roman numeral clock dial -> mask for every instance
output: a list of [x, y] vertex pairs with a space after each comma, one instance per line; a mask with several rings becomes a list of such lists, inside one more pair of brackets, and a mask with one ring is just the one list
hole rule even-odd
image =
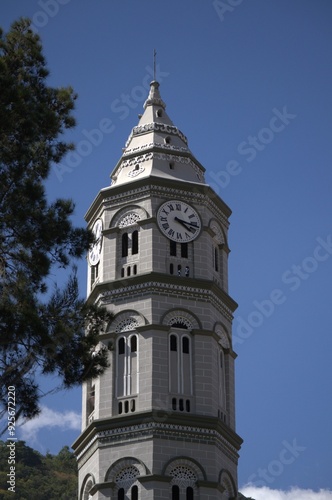
[[172, 200], [162, 204], [158, 210], [157, 215], [157, 220], [159, 228], [165, 236], [174, 241], [183, 243], [193, 241], [199, 235], [201, 228], [201, 220], [196, 210], [185, 202], [177, 200]]
[[100, 259], [101, 250], [102, 246], [102, 232], [103, 226], [102, 221], [101, 219], [97, 219], [94, 224], [92, 230], [93, 233], [95, 238], [95, 241], [90, 250], [88, 254], [88, 257], [90, 265], [93, 266], [97, 265]]

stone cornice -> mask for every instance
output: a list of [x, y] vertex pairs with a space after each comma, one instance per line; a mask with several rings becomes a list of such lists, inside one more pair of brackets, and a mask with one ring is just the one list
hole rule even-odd
[[148, 178], [138, 179], [127, 184], [110, 186], [101, 190], [93, 202], [86, 214], [85, 218], [89, 223], [100, 211], [112, 206], [123, 206], [124, 203], [132, 203], [148, 197], [157, 196], [170, 198], [171, 197], [182, 197], [191, 204], [200, 203], [209, 207], [216, 217], [228, 227], [228, 218], [231, 214], [231, 211], [227, 204], [206, 184], [198, 183], [194, 183], [178, 180], [175, 185], [173, 179], [154, 177], [152, 176]]
[[172, 154], [176, 153], [182, 155], [180, 156], [187, 155], [191, 152], [187, 147], [178, 147], [171, 144], [166, 144], [168, 143], [163, 144], [154, 142], [152, 142], [133, 148], [128, 148], [123, 152], [122, 159], [129, 157], [135, 157], [139, 154], [151, 149], [155, 151], [160, 150]]
[[157, 293], [161, 295], [165, 295], [170, 293], [175, 297], [182, 297], [205, 301], [211, 303], [231, 321], [233, 318], [233, 313], [237, 307], [237, 303], [224, 291], [212, 281], [195, 278], [188, 278], [153, 272], [116, 280], [97, 283], [94, 288], [89, 297], [89, 301], [99, 303], [105, 305], [112, 302], [118, 298], [132, 297], [134, 293], [149, 295]]
[[149, 133], [153, 131], [158, 132], [165, 133], [171, 135], [177, 135], [187, 146], [188, 142], [187, 138], [176, 126], [162, 123], [155, 122], [151, 122], [143, 125], [139, 125], [134, 127], [131, 134], [128, 139], [127, 143], [128, 145], [132, 136], [140, 135]]
[[97, 446], [107, 446], [111, 443], [120, 439], [133, 440], [149, 439], [157, 436], [162, 439], [181, 439], [185, 440], [196, 439], [204, 440], [208, 443], [219, 441], [225, 453], [227, 453], [232, 460], [236, 462], [238, 457], [238, 452], [243, 441], [236, 433], [219, 419], [215, 417], [188, 414], [184, 415], [176, 412], [168, 412], [161, 410], [144, 412], [118, 417], [96, 420], [91, 423], [88, 427], [73, 444], [72, 446], [79, 461], [85, 454], [89, 455], [88, 451], [91, 447], [95, 450]]

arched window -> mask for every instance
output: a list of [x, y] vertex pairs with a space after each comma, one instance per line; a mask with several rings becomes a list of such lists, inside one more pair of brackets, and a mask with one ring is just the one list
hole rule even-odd
[[171, 335], [170, 338], [170, 350], [173, 351], [177, 351], [177, 339], [176, 335]]
[[184, 258], [188, 258], [188, 243], [184, 242], [186, 243], [181, 243], [181, 257]]
[[134, 230], [132, 234], [132, 255], [137, 254], [138, 254], [139, 250], [138, 234], [138, 230]]
[[174, 485], [172, 487], [172, 500], [180, 500], [180, 491], [179, 487], [180, 486]]
[[92, 382], [92, 380], [89, 380], [87, 384], [87, 416], [89, 416], [94, 412], [95, 408], [95, 386]]
[[138, 488], [136, 485], [132, 487], [131, 494], [131, 500], [138, 500]]
[[128, 233], [123, 233], [122, 238], [122, 257], [127, 257], [128, 255]]
[[194, 500], [194, 491], [192, 487], [187, 487], [186, 492], [186, 500]]
[[96, 280], [97, 281], [99, 274], [99, 263], [91, 267], [91, 289], [92, 287]]
[[135, 334], [128, 337], [122, 336], [118, 341], [118, 351], [116, 373], [117, 382], [116, 385], [116, 396], [119, 397], [134, 395], [138, 393], [139, 374], [138, 361], [138, 336]]
[[[181, 334], [179, 332], [176, 334], [172, 333], [169, 338], [169, 391], [173, 394], [177, 394], [192, 395], [193, 390], [192, 387], [192, 374], [191, 343], [190, 337], [186, 334]], [[181, 411], [184, 411], [184, 402], [182, 401], [182, 407]], [[177, 327], [177, 324], [174, 324], [173, 327]]]
[[91, 499], [91, 497], [90, 492], [95, 483], [93, 478], [90, 475], [90, 477], [86, 482], [84, 488], [83, 493], [80, 497], [81, 500], [87, 500]]
[[131, 353], [132, 351], [132, 353], [137, 351], [137, 337], [138, 336], [134, 335], [130, 338]]
[[124, 337], [121, 337], [119, 340], [118, 346], [119, 345], [118, 349], [118, 353], [119, 355], [123, 355], [125, 352], [125, 341]]
[[120, 488], [118, 491], [118, 500], [125, 500], [125, 492], [124, 488]]
[[185, 354], [189, 354], [189, 338], [185, 336], [183, 336], [182, 339], [182, 352]]
[[219, 356], [219, 406], [220, 408], [225, 410], [226, 408], [226, 385], [225, 364], [225, 358], [224, 353], [222, 349], [220, 349]]
[[190, 354], [190, 338], [186, 335], [182, 335], [182, 344], [181, 367], [181, 390], [182, 394], [188, 394], [186, 395], [192, 394], [192, 362]]
[[214, 267], [215, 271], [219, 272], [219, 251], [217, 247], [215, 245], [214, 248]]

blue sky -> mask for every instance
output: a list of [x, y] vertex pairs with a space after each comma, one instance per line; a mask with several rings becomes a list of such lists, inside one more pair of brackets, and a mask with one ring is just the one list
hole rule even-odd
[[[331, 380], [332, 322], [332, 126], [332, 3], [328, 0], [293, 0], [155, 1], [21, 0], [1, 0], [1, 26], [7, 30], [12, 21], [21, 16], [30, 16], [41, 38], [51, 74], [50, 85], [72, 85], [79, 95], [76, 108], [77, 128], [67, 136], [77, 144], [77, 153], [52, 172], [48, 185], [49, 197], [72, 197], [76, 204], [75, 222], [82, 226], [85, 212], [100, 189], [109, 184], [109, 175], [118, 160], [131, 129], [137, 123], [152, 75], [153, 49], [157, 49], [157, 76], [169, 116], [188, 138], [191, 150], [206, 169], [206, 179], [232, 209], [229, 264], [230, 294], [239, 303], [234, 322], [234, 347], [236, 351], [237, 431], [244, 439], [239, 466], [239, 482], [242, 487], [250, 481], [256, 487], [266, 487], [264, 500], [275, 499], [273, 490], [332, 490]], [[72, 443], [79, 433], [80, 389], [44, 398], [45, 410], [41, 418], [21, 431], [28, 443], [43, 451], [57, 452], [63, 445]], [[291, 496], [277, 498], [325, 500], [332, 497], [326, 492], [310, 497], [293, 492]], [[86, 269], [84, 261], [78, 266], [83, 296], [86, 289]]]

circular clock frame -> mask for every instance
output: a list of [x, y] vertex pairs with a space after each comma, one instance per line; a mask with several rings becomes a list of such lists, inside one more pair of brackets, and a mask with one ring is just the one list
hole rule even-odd
[[171, 200], [163, 203], [159, 208], [157, 214], [157, 220], [159, 228], [161, 231], [167, 238], [176, 242], [184, 243], [191, 242], [199, 236], [202, 225], [198, 212], [189, 204], [181, 200]]
[[93, 233], [95, 238], [95, 241], [93, 245], [89, 251], [88, 256], [89, 263], [92, 267], [98, 264], [100, 260], [102, 245], [102, 234], [103, 226], [102, 219], [98, 218], [94, 223], [92, 230]]

